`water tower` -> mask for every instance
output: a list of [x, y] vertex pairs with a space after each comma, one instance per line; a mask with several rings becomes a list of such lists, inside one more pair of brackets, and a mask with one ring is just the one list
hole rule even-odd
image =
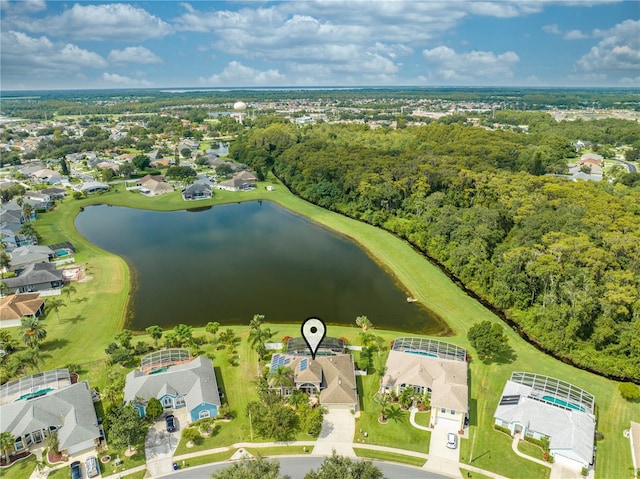
[[246, 103], [245, 103], [241, 101], [237, 101], [233, 106], [234, 110], [238, 112], [239, 112], [239, 121], [241, 125], [242, 123], [242, 116], [247, 107]]

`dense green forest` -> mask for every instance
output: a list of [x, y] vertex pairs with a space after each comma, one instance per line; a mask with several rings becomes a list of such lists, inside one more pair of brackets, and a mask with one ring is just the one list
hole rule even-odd
[[[640, 380], [640, 188], [613, 182], [576, 182], [543, 174], [565, 169], [567, 158], [577, 155], [571, 144], [575, 130], [574, 126], [542, 127], [530, 134], [488, 130], [457, 124], [436, 124], [396, 130], [350, 125], [319, 125], [299, 128], [281, 123], [247, 131], [231, 146], [230, 153], [237, 160], [248, 162], [263, 176], [270, 168], [296, 193], [314, 203], [386, 229], [409, 241], [518, 326], [519, 330], [544, 349], [579, 366], [620, 378]], [[611, 126], [607, 121], [584, 124], [580, 137], [586, 140]], [[640, 125], [627, 121], [621, 131], [640, 139]]]

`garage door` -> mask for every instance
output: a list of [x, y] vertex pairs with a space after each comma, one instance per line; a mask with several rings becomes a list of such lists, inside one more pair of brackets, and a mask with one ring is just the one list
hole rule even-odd
[[438, 416], [436, 426], [438, 428], [446, 429], [452, 432], [457, 432], [460, 427], [460, 423], [458, 419], [451, 419], [446, 417], [442, 417]]

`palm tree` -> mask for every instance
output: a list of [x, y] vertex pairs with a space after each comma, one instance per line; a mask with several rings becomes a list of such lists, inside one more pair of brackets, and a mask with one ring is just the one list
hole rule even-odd
[[385, 393], [381, 394], [376, 394], [373, 399], [375, 403], [381, 407], [381, 415], [379, 419], [379, 422], [385, 423], [387, 420], [386, 416], [387, 408], [389, 404], [390, 400], [389, 399], [389, 395]]
[[40, 372], [39, 366], [40, 358], [40, 353], [36, 347], [32, 349], [28, 349], [21, 351], [17, 355], [20, 361], [23, 366], [29, 365], [36, 369], [37, 372]]
[[260, 314], [256, 314], [250, 322], [249, 324], [251, 329], [253, 330], [255, 329], [259, 329], [264, 321], [265, 317], [265, 316]]
[[5, 456], [6, 465], [11, 461], [9, 456], [10, 452], [14, 449], [15, 438], [11, 432], [7, 431], [0, 433], [0, 449]]
[[59, 324], [60, 323], [59, 312], [60, 308], [66, 305], [63, 300], [62, 300], [58, 298], [53, 298], [48, 300], [47, 299], [46, 305], [49, 310], [53, 310], [56, 314], [57, 319]]
[[68, 299], [68, 301], [70, 301], [70, 297], [72, 293], [76, 293], [77, 291], [76, 287], [70, 284], [66, 285], [63, 290], [67, 295]]
[[368, 329], [373, 328], [373, 325], [367, 316], [358, 316], [356, 319], [356, 325], [362, 328], [362, 331], [366, 333]]
[[266, 352], [265, 343], [273, 337], [274, 333], [271, 332], [270, 328], [259, 328], [249, 330], [249, 343], [253, 349], [257, 352], [258, 356], [258, 360], [260, 361], [265, 358]]
[[289, 388], [293, 384], [291, 379], [293, 375], [293, 371], [290, 367], [284, 366], [278, 366], [274, 371], [269, 374], [269, 377], [272, 381], [273, 385], [277, 386], [282, 391], [283, 386], [289, 386]]
[[159, 326], [155, 325], [147, 328], [146, 329], [147, 334], [151, 336], [154, 341], [155, 347], [156, 349], [158, 346], [158, 342], [162, 337], [163, 333], [163, 329]]
[[33, 349], [37, 348], [42, 341], [46, 338], [47, 333], [44, 327], [40, 322], [39, 318], [28, 317], [30, 318], [22, 318], [20, 328], [22, 341], [29, 347]]

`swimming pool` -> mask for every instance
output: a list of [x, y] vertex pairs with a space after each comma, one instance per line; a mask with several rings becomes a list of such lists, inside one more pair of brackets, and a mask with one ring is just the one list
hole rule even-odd
[[577, 404], [567, 402], [559, 399], [552, 396], [544, 396], [541, 398], [545, 401], [550, 403], [559, 405], [563, 407], [583, 412], [585, 412], [585, 409]]
[[437, 358], [438, 356], [435, 354], [425, 352], [421, 351], [409, 350], [405, 350], [404, 352], [412, 354], [424, 356]]
[[27, 400], [42, 396], [53, 390], [52, 388], [45, 388], [47, 389], [43, 389], [33, 392], [27, 393], [22, 395], [14, 401], [24, 400]]
[[65, 256], [70, 254], [68, 250], [62, 249], [60, 249], [55, 251], [56, 256], [59, 257]]

